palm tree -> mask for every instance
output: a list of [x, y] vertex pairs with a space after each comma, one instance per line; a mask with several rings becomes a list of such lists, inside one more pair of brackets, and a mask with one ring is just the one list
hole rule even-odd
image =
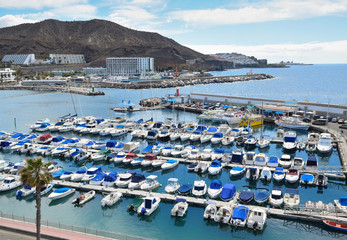
[[40, 193], [43, 186], [51, 182], [53, 178], [52, 174], [49, 172], [48, 167], [51, 163], [47, 163], [43, 162], [41, 157], [34, 159], [26, 159], [27, 166], [25, 168], [21, 169], [19, 173], [22, 183], [36, 188], [36, 239], [39, 240], [40, 238], [41, 211], [41, 197]]

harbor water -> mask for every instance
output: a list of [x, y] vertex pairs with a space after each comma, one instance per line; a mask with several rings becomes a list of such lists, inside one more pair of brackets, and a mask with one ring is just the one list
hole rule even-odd
[[[306, 239], [345, 239], [346, 235], [324, 228], [322, 224], [313, 224], [269, 218], [264, 231], [256, 233], [248, 229], [234, 229], [229, 226], [203, 220], [203, 208], [189, 206], [186, 217], [180, 219], [169, 216], [173, 204], [161, 202], [158, 210], [148, 217], [140, 216], [136, 214], [127, 212], [126, 207], [133, 199], [129, 198], [124, 198], [111, 208], [102, 208], [100, 204], [102, 194], [96, 194], [94, 199], [81, 207], [76, 207], [70, 202], [80, 194], [77, 192], [72, 196], [49, 203], [46, 195], [42, 199], [42, 218], [53, 221], [151, 238], [160, 239], [209, 239], [213, 238], [270, 239], [282, 238], [287, 239], [296, 239], [304, 237]], [[39, 119], [48, 118], [52, 120], [69, 113], [86, 116], [91, 115], [102, 118], [113, 118], [117, 114], [109, 109], [124, 100], [130, 100], [134, 103], [138, 103], [140, 99], [151, 97], [161, 97], [168, 93], [174, 93], [173, 89], [129, 90], [103, 89], [105, 96], [82, 96], [63, 93], [51, 93], [27, 91], [0, 91], [0, 104], [1, 130], [9, 132], [17, 131], [25, 133], [29, 132], [28, 125]], [[181, 93], [199, 92], [225, 94], [240, 96], [264, 97], [277, 99], [296, 100], [305, 100], [343, 104], [347, 105], [347, 71], [346, 65], [309, 65], [280, 69], [253, 69], [253, 72], [270, 74], [277, 77], [270, 80], [208, 85], [191, 86], [180, 89]], [[108, 172], [112, 171], [123, 172], [130, 170], [143, 173], [147, 176], [153, 174], [158, 176], [158, 180], [162, 185], [157, 191], [162, 193], [169, 178], [173, 177], [178, 178], [181, 184], [188, 183], [193, 184], [194, 180], [204, 179], [208, 186], [213, 179], [220, 179], [223, 184], [230, 183], [235, 184], [237, 190], [241, 190], [243, 185], [250, 185], [254, 187], [265, 187], [271, 190], [274, 186], [282, 188], [283, 192], [287, 188], [296, 188], [300, 190], [301, 203], [308, 201], [329, 203], [343, 195], [347, 196], [347, 188], [344, 182], [330, 180], [327, 188], [306, 187], [295, 185], [269, 183], [265, 184], [260, 181], [254, 183], [246, 181], [245, 177], [233, 179], [229, 174], [229, 169], [223, 169], [222, 173], [213, 177], [207, 174], [199, 175], [187, 171], [187, 165], [181, 164], [175, 169], [164, 172], [147, 168], [134, 168], [106, 163], [99, 163], [103, 170]], [[14, 197], [16, 190], [0, 193], [0, 211], [33, 217], [35, 216], [35, 201], [33, 197], [18, 200]], [[167, 118], [172, 118], [177, 121], [196, 121], [195, 114], [166, 109], [157, 111], [135, 112], [127, 115], [131, 120], [146, 119], [163, 120]], [[319, 166], [341, 166], [338, 154], [335, 149], [330, 156], [322, 156], [316, 155], [319, 161]], [[66, 170], [76, 170], [80, 167], [72, 161], [46, 157], [46, 161], [55, 161]], [[281, 145], [272, 144], [263, 152], [268, 156], [275, 156], [279, 157], [283, 154]], [[8, 161], [17, 162], [24, 160], [27, 156], [2, 152], [0, 157]], [[269, 124], [264, 126], [263, 134], [270, 139], [276, 134], [276, 126]], [[249, 69], [242, 69], [216, 73], [212, 74], [241, 74], [249, 71]], [[110, 137], [98, 137], [87, 135], [82, 137], [89, 138], [99, 141], [108, 141]], [[297, 151], [294, 156], [306, 159], [308, 155], [305, 151]], [[298, 130], [298, 139], [307, 139], [307, 132]], [[131, 140], [131, 135], [123, 137], [113, 138], [118, 141], [126, 142]], [[205, 148], [219, 148], [210, 144], [197, 145], [201, 150]], [[140, 150], [147, 146], [147, 141], [135, 140], [140, 142]], [[65, 137], [76, 137], [74, 133], [61, 134]], [[260, 137], [260, 128], [254, 131], [256, 137]], [[232, 150], [237, 148], [235, 144], [225, 149]], [[92, 163], [88, 162], [85, 167], [91, 167]], [[327, 81], [335, 83], [327, 85]], [[260, 152], [256, 147], [255, 152]]]

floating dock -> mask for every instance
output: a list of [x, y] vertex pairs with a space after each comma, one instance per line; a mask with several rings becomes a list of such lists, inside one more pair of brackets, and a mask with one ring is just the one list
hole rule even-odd
[[[232, 201], [226, 202], [212, 199], [208, 199], [186, 196], [176, 195], [164, 193], [141, 191], [143, 190], [135, 190], [120, 188], [100, 186], [93, 185], [74, 182], [64, 181], [60, 181], [54, 180], [52, 183], [57, 187], [67, 187], [74, 188], [78, 190], [85, 191], [95, 190], [96, 192], [103, 193], [103, 192], [108, 193], [115, 191], [121, 192], [123, 196], [130, 197], [140, 197], [142, 198], [147, 196], [150, 194], [161, 199], [161, 201], [166, 202], [175, 202], [177, 197], [184, 198], [189, 204], [201, 207], [205, 207], [208, 203], [208, 201], [212, 201], [216, 203], [217, 206], [229, 205], [232, 206], [238, 205], [237, 200], [239, 192], [235, 196]], [[326, 219], [335, 221], [347, 222], [347, 213], [341, 212], [340, 213], [336, 207], [331, 208], [325, 207], [321, 208], [311, 207], [301, 205], [297, 208], [287, 208], [281, 209], [265, 207], [253, 205], [245, 205], [251, 210], [255, 208], [261, 208], [264, 210], [266, 210], [271, 217], [287, 219], [294, 220], [292, 219], [313, 222], [320, 222]]]

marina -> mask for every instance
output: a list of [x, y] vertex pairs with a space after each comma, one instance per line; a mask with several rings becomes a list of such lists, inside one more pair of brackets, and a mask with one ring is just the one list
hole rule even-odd
[[[84, 165], [88, 168], [96, 165], [101, 167], [103, 171], [122, 173], [129, 171], [141, 173], [146, 177], [156, 175], [161, 186], [151, 192], [156, 197], [161, 199], [158, 209], [149, 216], [142, 216], [127, 212], [126, 207], [137, 197], [143, 197], [148, 195], [147, 191], [108, 187], [58, 180], [53, 181], [54, 189], [62, 187], [76, 187], [76, 192], [65, 198], [48, 203], [48, 195], [42, 197], [42, 213], [44, 219], [61, 221], [67, 224], [76, 224], [94, 228], [138, 235], [150, 238], [164, 239], [189, 239], [199, 236], [204, 239], [210, 237], [236, 237], [240, 235], [249, 238], [270, 238], [277, 235], [278, 229], [286, 233], [292, 232], [293, 225], [288, 225], [289, 221], [295, 221], [298, 225], [304, 221], [311, 226], [312, 231], [308, 232], [302, 228], [298, 228], [292, 236], [303, 234], [320, 239], [331, 239], [346, 236], [323, 227], [322, 220], [327, 219], [334, 221], [344, 220], [346, 216], [329, 205], [345, 193], [345, 182], [330, 178], [326, 188], [301, 185], [300, 183], [290, 184], [284, 182], [278, 183], [273, 180], [266, 182], [261, 180], [249, 181], [244, 176], [237, 178], [231, 177], [229, 171], [234, 167], [248, 167], [243, 164], [222, 163], [223, 167], [219, 175], [203, 174], [188, 171], [187, 167], [195, 160], [159, 155], [157, 159], [170, 160], [176, 160], [181, 163], [171, 170], [164, 171], [150, 167], [145, 167], [111, 163], [104, 161], [96, 162], [86, 161]], [[203, 220], [204, 208], [209, 200], [224, 205], [224, 201], [210, 199], [206, 194], [204, 198], [163, 193], [167, 182], [171, 178], [177, 178], [180, 184], [192, 184], [199, 180], [204, 180], [208, 187], [213, 180], [219, 180], [224, 184], [234, 184], [238, 193], [246, 184], [254, 188], [281, 189], [283, 193], [289, 188], [300, 190], [300, 207], [293, 210], [285, 207], [277, 208], [268, 207], [269, 203], [262, 206], [253, 202], [249, 204], [240, 204], [248, 207], [251, 212], [256, 207], [268, 212], [265, 230], [255, 233], [250, 229], [235, 228], [228, 225], [216, 223], [212, 221]], [[62, 114], [71, 103], [71, 96], [58, 93], [40, 94], [41, 98], [56, 102], [55, 111], [49, 110], [49, 106], [38, 104], [39, 109], [24, 108], [11, 114], [16, 117], [16, 130], [12, 118], [4, 119], [4, 125], [0, 128], [7, 132], [21, 132], [25, 134], [29, 133], [28, 125], [45, 118], [55, 119]], [[319, 164], [319, 169], [327, 174], [332, 173], [346, 173], [343, 168], [345, 145], [344, 136], [341, 137], [337, 124], [329, 123], [328, 131], [334, 135], [332, 142], [338, 145], [329, 155], [323, 156], [316, 152], [312, 154], [302, 150], [295, 151], [291, 156], [301, 158], [306, 161], [309, 156], [315, 156]], [[73, 132], [57, 133], [51, 132], [52, 136], [60, 135], [66, 138], [84, 138], [105, 143], [110, 140], [114, 140], [118, 143], [139, 142], [139, 149], [137, 153], [139, 158], [145, 156], [144, 149], [149, 145], [154, 145], [159, 141], [149, 141], [139, 138], [134, 140], [130, 133], [120, 136], [105, 136]], [[183, 122], [197, 121], [196, 115], [182, 111], [176, 111], [169, 108], [161, 110], [136, 112], [126, 115], [135, 122], [142, 117], [145, 121], [153, 117], [154, 122], [170, 118]], [[263, 132], [256, 128], [252, 131], [255, 138], [260, 139], [261, 134], [272, 141], [267, 149], [253, 148], [255, 154], [263, 153], [268, 157], [275, 156], [279, 158], [283, 155], [282, 140], [276, 139], [277, 127], [271, 123], [266, 123], [263, 128]], [[14, 201], [16, 190], [1, 193], [0, 200], [1, 204], [16, 214], [32, 216], [34, 212], [33, 197]], [[74, 101], [84, 103], [76, 108], [85, 114], [109, 119], [108, 98], [89, 100], [81, 96]], [[193, 144], [202, 153], [204, 149], [214, 149], [225, 148], [227, 155], [238, 149], [245, 150], [243, 146], [236, 146], [236, 142], [229, 146], [215, 145], [211, 143], [171, 141], [162, 141], [162, 146], [173, 145], [181, 145], [185, 146]], [[45, 161], [54, 161], [66, 171], [77, 171], [81, 166], [73, 160], [48, 156], [43, 156]], [[177, 197], [186, 199], [189, 205], [186, 215], [182, 218], [171, 217], [171, 212]], [[105, 208], [100, 205], [104, 192], [120, 191], [124, 196], [112, 207]], [[95, 197], [80, 207], [74, 207], [71, 202], [83, 193], [96, 189]], [[13, 93], [1, 98], [6, 104], [10, 101], [17, 102], [22, 98], [26, 98], [30, 101], [29, 105], [36, 104], [30, 92], [22, 92], [28, 96], [17, 97]], [[24, 154], [19, 155], [2, 150], [3, 159], [17, 163], [27, 158]], [[298, 142], [306, 142], [308, 138], [308, 131], [296, 131]], [[29, 111], [39, 113], [24, 120], [23, 116], [27, 116]], [[144, 97], [138, 94], [138, 100], [151, 95], [149, 90]], [[319, 170], [310, 170], [304, 173], [316, 174]], [[11, 112], [5, 103], [2, 111]], [[318, 132], [325, 132], [326, 128], [319, 126]], [[118, 100], [113, 102], [120, 102], [123, 97], [118, 94]], [[261, 172], [264, 166], [257, 166]], [[99, 109], [102, 103], [105, 109]], [[274, 167], [268, 167], [273, 173]], [[308, 202], [316, 203], [314, 205], [306, 204]], [[109, 90], [105, 89], [105, 93], [110, 94]], [[158, 94], [153, 89], [152, 94]], [[324, 205], [316, 204], [321, 201]], [[174, 234], [168, 237], [167, 233]], [[35, 154], [29, 157], [39, 156]]]

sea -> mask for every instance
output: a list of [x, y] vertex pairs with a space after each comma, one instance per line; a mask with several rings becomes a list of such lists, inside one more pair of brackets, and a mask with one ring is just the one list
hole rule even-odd
[[[196, 206], [189, 206], [187, 214], [184, 218], [175, 218], [170, 216], [170, 211], [174, 204], [161, 202], [159, 208], [149, 218], [127, 212], [126, 207], [134, 199], [130, 198], [124, 198], [112, 207], [106, 208], [101, 207], [100, 202], [102, 198], [102, 194], [96, 194], [94, 199], [81, 207], [76, 207], [70, 202], [78, 196], [79, 191], [69, 197], [49, 203], [46, 195], [42, 197], [42, 218], [46, 220], [150, 238], [159, 239], [276, 239], [346, 239], [346, 235], [327, 229], [321, 224], [285, 220], [269, 217], [264, 231], [255, 233], [248, 229], [235, 229], [230, 226], [203, 220], [204, 209]], [[265, 73], [276, 77], [269, 80], [189, 86], [180, 88], [180, 93], [185, 94], [192, 92], [226, 94], [235, 96], [258, 97], [298, 101], [303, 100], [325, 103], [331, 103], [347, 105], [347, 65], [294, 65], [288, 68], [236, 69], [211, 73], [216, 76], [238, 75], [247, 73], [251, 70], [255, 73]], [[130, 101], [136, 104], [142, 99], [150, 97], [163, 97], [167, 94], [175, 94], [176, 88], [167, 89], [126, 90], [114, 89], [97, 89], [103, 91], [107, 94], [103, 96], [88, 96], [60, 93], [29, 91], [0, 91], [0, 131], [29, 133], [29, 125], [40, 119], [48, 118], [52, 121], [68, 113], [101, 118], [125, 116], [110, 110], [120, 104], [122, 100]], [[347, 196], [347, 185], [343, 182], [330, 180], [327, 189], [319, 189], [315, 187], [305, 187], [297, 185], [255, 182], [248, 182], [244, 178], [233, 179], [229, 177], [229, 169], [224, 169], [218, 176], [198, 175], [187, 171], [187, 166], [183, 164], [172, 170], [164, 172], [148, 168], [131, 168], [120, 165], [105, 163], [99, 163], [103, 170], [108, 172], [115, 171], [119, 173], [131, 170], [142, 173], [146, 176], [153, 174], [158, 176], [158, 180], [162, 185], [156, 192], [163, 192], [168, 179], [172, 177], [178, 178], [181, 184], [192, 183], [196, 180], [205, 180], [208, 186], [213, 179], [220, 179], [223, 184], [233, 183], [239, 191], [246, 185], [253, 187], [264, 187], [270, 190], [274, 187], [299, 189], [302, 204], [308, 201], [329, 203], [343, 195]], [[33, 197], [19, 199], [15, 198], [16, 189], [8, 192], [0, 193], [0, 211], [31, 217], [35, 217], [35, 201]], [[156, 121], [162, 121], [169, 117], [177, 121], [197, 121], [197, 114], [166, 109], [162, 110], [137, 112], [125, 114], [130, 120], [146, 119], [152, 118]], [[328, 166], [337, 167], [341, 166], [338, 153], [335, 149], [329, 156], [314, 155], [318, 158], [319, 166]], [[45, 161], [55, 161], [66, 170], [76, 171], [80, 166], [69, 160], [64, 160], [48, 157], [44, 157]], [[281, 146], [271, 143], [270, 148], [261, 151], [268, 156], [275, 156], [279, 157], [283, 154]], [[7, 152], [0, 152], [0, 157], [8, 161], [17, 162], [25, 160], [28, 156], [12, 154]], [[270, 123], [263, 126], [263, 135], [270, 138], [276, 135], [276, 126]], [[298, 151], [291, 156], [307, 159], [308, 155], [305, 151]], [[111, 137], [78, 136], [106, 142]], [[208, 144], [196, 145], [201, 150], [207, 148], [215, 149], [221, 147]], [[298, 139], [302, 140], [307, 138], [307, 131], [297, 131]], [[118, 141], [125, 142], [132, 140], [130, 134], [124, 137], [112, 138]], [[140, 153], [149, 143], [144, 140], [134, 140], [140, 142]], [[73, 133], [60, 134], [65, 137], [77, 136]], [[255, 129], [255, 136], [260, 137], [261, 129]], [[225, 149], [231, 151], [237, 148], [235, 144]], [[85, 167], [93, 166], [92, 162], [86, 162]], [[180, 144], [179, 141], [171, 144]], [[253, 150], [258, 153], [260, 149]]]

